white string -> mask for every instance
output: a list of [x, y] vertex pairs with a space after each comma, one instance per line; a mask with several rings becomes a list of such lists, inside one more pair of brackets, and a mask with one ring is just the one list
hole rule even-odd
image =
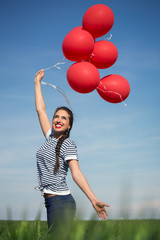
[[[71, 104], [70, 103], [64, 91], [58, 87], [52, 84], [41, 81], [42, 84], [44, 85], [48, 85], [52, 87], [58, 91], [58, 92], [62, 94], [70, 108], [72, 110]], [[64, 64], [66, 63], [62, 61], [66, 58], [64, 56], [60, 61], [52, 66], [45, 69], [43, 70], [46, 71], [52, 68], [63, 69], [57, 65]]]
[[45, 71], [50, 70], [48, 69], [54, 68], [54, 67], [58, 69], [63, 69], [57, 65], [64, 64], [65, 64], [65, 62], [61, 62], [66, 58], [64, 56], [64, 58], [59, 61], [59, 62], [52, 66], [45, 69], [43, 70]]
[[107, 90], [104, 84], [100, 81], [100, 82], [103, 86], [105, 89], [106, 90], [103, 90], [97, 87], [97, 89], [98, 89], [103, 92], [106, 93], [104, 92], [108, 92], [116, 94], [119, 96], [121, 101], [124, 105], [126, 108], [127, 104], [123, 101], [121, 94], [120, 94], [116, 92]]
[[40, 82], [44, 85], [48, 85], [52, 87], [58, 91], [58, 92], [62, 94], [70, 108], [72, 111], [72, 108], [68, 99], [63, 90], [56, 86], [49, 83], [47, 83], [42, 81]]
[[110, 41], [112, 37], [112, 34], [109, 34], [111, 35], [107, 38], [102, 38], [104, 39], [108, 39], [106, 40]]
[[108, 39], [107, 37], [107, 40], [111, 40], [112, 36], [112, 35], [111, 33]]

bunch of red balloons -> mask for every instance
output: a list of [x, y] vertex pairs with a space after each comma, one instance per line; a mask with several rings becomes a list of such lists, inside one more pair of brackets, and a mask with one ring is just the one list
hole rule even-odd
[[87, 93], [91, 92], [96, 89], [99, 95], [105, 100], [112, 103], [116, 103], [124, 101], [128, 96], [130, 92], [130, 86], [127, 80], [123, 77], [119, 75], [113, 74], [104, 77], [100, 80], [100, 75], [98, 69], [103, 69], [111, 67], [116, 61], [118, 57], [118, 51], [115, 45], [108, 40], [104, 40], [96, 41], [96, 38], [100, 37], [104, 35], [109, 32], [113, 25], [114, 21], [114, 15], [111, 9], [107, 6], [103, 4], [96, 4], [88, 9], [83, 16], [82, 25], [71, 30], [66, 36], [63, 41], [62, 46], [63, 53], [66, 58], [71, 61], [75, 62], [68, 68], [67, 73], [67, 80], [72, 89], [80, 93]]

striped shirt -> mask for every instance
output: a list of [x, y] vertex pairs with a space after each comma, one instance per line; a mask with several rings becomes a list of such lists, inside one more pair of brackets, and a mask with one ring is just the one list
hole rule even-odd
[[58, 139], [53, 137], [51, 128], [47, 133], [46, 136], [46, 140], [44, 144], [39, 148], [36, 154], [37, 162], [37, 175], [39, 184], [39, 188], [42, 192], [43, 193], [53, 193], [59, 195], [65, 195], [70, 193], [69, 189], [66, 182], [66, 178], [69, 166], [67, 162], [68, 160], [72, 160], [74, 159], [78, 160], [77, 148], [75, 144], [71, 138], [69, 138], [65, 139], [61, 146], [60, 150], [59, 159], [60, 166], [57, 172], [55, 174], [54, 172], [54, 168], [56, 160], [56, 154], [55, 150], [58, 140]]

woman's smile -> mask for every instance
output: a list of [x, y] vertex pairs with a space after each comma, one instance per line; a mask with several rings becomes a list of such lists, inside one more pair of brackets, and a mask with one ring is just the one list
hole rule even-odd
[[60, 129], [63, 125], [58, 123], [56, 125], [55, 123], [55, 128], [56, 128]]

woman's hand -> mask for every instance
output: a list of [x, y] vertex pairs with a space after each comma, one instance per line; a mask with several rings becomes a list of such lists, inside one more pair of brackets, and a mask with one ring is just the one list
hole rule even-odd
[[103, 219], [104, 220], [106, 220], [106, 217], [108, 217], [108, 214], [105, 208], [106, 207], [110, 207], [110, 206], [100, 201], [96, 201], [92, 203], [93, 206], [99, 217]]
[[43, 69], [39, 71], [38, 71], [35, 76], [35, 81], [41, 82], [41, 81], [44, 76], [44, 70]]

